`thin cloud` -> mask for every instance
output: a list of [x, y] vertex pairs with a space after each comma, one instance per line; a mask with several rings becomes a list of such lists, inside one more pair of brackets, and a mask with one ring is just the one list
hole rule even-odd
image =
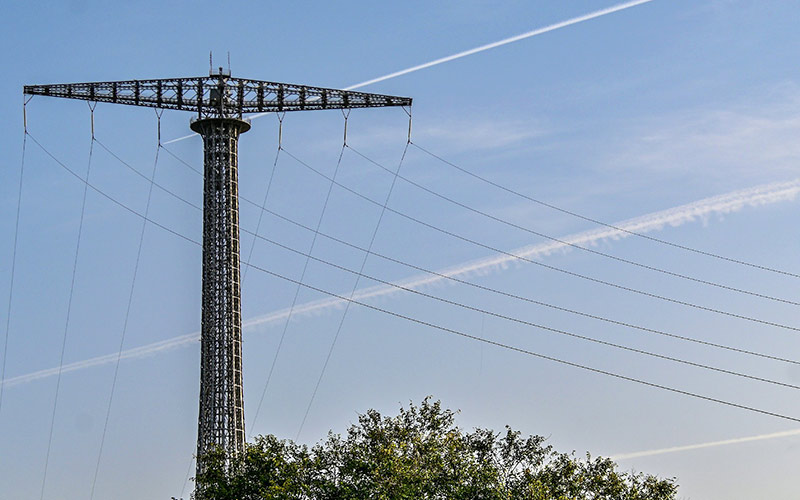
[[[749, 105], [735, 104], [713, 108], [704, 107], [676, 112], [634, 124], [643, 132], [639, 134], [626, 134], [626, 143], [607, 165], [612, 169], [635, 167], [636, 171], [663, 172], [707, 176], [726, 179], [733, 175], [739, 178], [764, 178], [765, 173], [776, 175], [796, 174], [800, 150], [800, 143], [795, 139], [800, 133], [800, 89], [793, 85], [783, 85], [772, 89], [762, 89], [758, 98], [748, 99]], [[767, 172], [763, 166], [770, 165]]]
[[434, 126], [423, 126], [415, 130], [414, 137], [420, 137], [427, 142], [427, 139], [435, 140], [437, 145], [445, 148], [449, 147], [462, 150], [491, 149], [503, 148], [543, 136], [545, 132], [539, 124], [522, 121], [481, 119], [483, 120], [465, 120], [439, 122]]

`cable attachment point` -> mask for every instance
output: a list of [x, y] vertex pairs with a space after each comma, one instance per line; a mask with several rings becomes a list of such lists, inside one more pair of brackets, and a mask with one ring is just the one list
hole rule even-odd
[[407, 144], [411, 144], [412, 143], [411, 139], [412, 127], [412, 115], [410, 106], [407, 110], [406, 106], [402, 106], [403, 111], [405, 111], [408, 116], [408, 127]]
[[351, 110], [349, 109], [341, 109], [344, 119], [343, 142], [343, 147], [347, 147], [347, 130], [349, 115]]
[[93, 141], [95, 138], [94, 115], [94, 111], [97, 105], [97, 101], [88, 101], [87, 104], [90, 110], [91, 137]]
[[24, 132], [27, 136], [27, 118], [26, 107], [27, 105], [33, 97], [33, 95], [29, 95], [31, 96], [24, 96], [23, 101], [23, 122]]
[[161, 134], [161, 118], [163, 114], [164, 110], [162, 109], [154, 109], [157, 119], [157, 135], [158, 147], [162, 147]]
[[278, 119], [279, 123], [278, 138], [278, 150], [282, 150], [282, 126], [285, 115], [285, 112], [281, 112], [276, 115]]

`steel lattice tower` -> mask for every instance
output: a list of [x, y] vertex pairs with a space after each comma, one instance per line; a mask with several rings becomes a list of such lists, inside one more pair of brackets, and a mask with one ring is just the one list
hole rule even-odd
[[24, 86], [24, 94], [39, 95], [196, 112], [190, 128], [202, 136], [204, 145], [204, 185], [202, 287], [201, 366], [197, 453], [197, 471], [203, 471], [203, 454], [215, 447], [222, 448], [229, 456], [243, 451], [245, 442], [242, 373], [241, 300], [238, 192], [238, 137], [250, 129], [250, 123], [242, 117], [247, 113], [399, 106], [411, 106], [410, 98], [235, 78], [221, 68], [207, 77], [41, 85]]
[[213, 446], [236, 452], [243, 451], [245, 438], [242, 379], [240, 266], [238, 192], [238, 136], [250, 129], [250, 125], [245, 121], [233, 118], [211, 118], [194, 121], [190, 127], [202, 136], [204, 144], [204, 183], [201, 358], [200, 409], [198, 431], [198, 453]]

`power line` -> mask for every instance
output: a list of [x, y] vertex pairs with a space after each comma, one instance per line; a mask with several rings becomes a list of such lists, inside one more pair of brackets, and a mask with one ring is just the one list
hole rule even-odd
[[168, 148], [167, 148], [165, 144], [162, 144], [162, 149], [166, 152], [177, 161], [197, 174], [201, 176], [204, 175], [203, 171], [195, 167], [178, 156], [174, 153]]
[[[791, 364], [800, 365], [800, 361], [729, 346], [647, 327], [584, 312], [518, 295], [438, 272], [373, 251], [368, 252], [374, 256], [443, 279], [466, 285], [478, 289], [533, 304], [557, 310], [624, 327], [698, 344], [762, 358]], [[319, 232], [321, 236], [346, 246], [363, 252], [367, 252], [367, 249], [322, 232]], [[269, 214], [296, 226], [310, 231], [312, 229], [287, 217], [265, 208], [265, 211]], [[259, 235], [258, 239], [274, 244], [278, 243]]]
[[192, 453], [192, 457], [189, 463], [188, 469], [184, 479], [180, 494], [181, 498], [182, 498], [187, 486], [189, 477], [190, 477], [191, 473], [192, 467], [194, 464], [195, 459], [193, 454]]
[[[266, 206], [277, 167], [281, 149], [280, 144], [276, 150], [276, 151], [266, 188], [262, 203], [262, 206]], [[255, 230], [255, 234], [259, 233], [261, 226], [264, 212], [260, 210]], [[255, 245], [256, 239], [254, 238], [251, 244], [247, 259], [248, 263], [252, 258]], [[245, 281], [249, 267], [245, 267], [242, 277], [242, 284]], [[282, 117], [281, 119], [281, 127], [282, 125]]]
[[[157, 183], [155, 183], [147, 176], [143, 174], [137, 169], [127, 162], [107, 147], [104, 143], [97, 139], [94, 141], [111, 156], [119, 162], [151, 185], [156, 187], [187, 205], [199, 210], [203, 210], [201, 206], [190, 201], [176, 193], [164, 187]], [[159, 150], [162, 149], [167, 150], [163, 146], [159, 145]]]
[[[74, 288], [82, 234], [88, 189], [89, 185], [88, 183], [94, 147], [94, 132], [92, 129], [92, 139], [89, 151], [86, 177], [87, 182], [84, 186], [82, 198], [81, 209], [77, 235], [69, 292], [64, 330], [62, 337], [58, 371], [49, 432], [47, 449], [40, 495], [40, 500], [44, 498], [45, 489], [55, 423], [59, 395], [61, 382], [61, 368], [63, 364], [67, 340], [74, 293]], [[90, 103], [90, 108], [93, 114], [94, 109]]]
[[[798, 361], [707, 341], [626, 322], [584, 312], [517, 295], [437, 272], [364, 248], [305, 225], [256, 203], [243, 198], [247, 202], [260, 209], [262, 213], [267, 213], [291, 224], [357, 250], [371, 254], [383, 259], [435, 276], [508, 297], [576, 315], [646, 332], [721, 349], [792, 364], [800, 364]], [[255, 240], [259, 239], [270, 242], [272, 241], [241, 227], [242, 232], [252, 235]], [[162, 146], [162, 148], [190, 169], [195, 170], [191, 165]], [[171, 195], [173, 193], [157, 184], [155, 185]]]
[[[401, 168], [405, 159], [409, 143], [407, 143], [403, 151], [402, 155], [383, 204], [381, 210], [379, 217], [374, 229], [369, 243], [364, 255], [356, 280], [350, 293], [351, 300], [355, 293], [375, 240], [382, 220], [385, 214], [387, 206], [395, 186]], [[295, 440], [299, 439], [301, 433], [325, 373], [336, 343], [338, 339], [349, 309], [350, 302], [347, 302], [343, 313], [325, 359], [323, 366], [313, 391], [296, 436]]]
[[[449, 236], [512, 258], [571, 276], [644, 296], [693, 308], [778, 328], [800, 332], [800, 328], [760, 319], [693, 303], [622, 285], [568, 270], [540, 262], [502, 250], [498, 248], [458, 234], [421, 220], [387, 206], [386, 210], [415, 223]], [[341, 188], [370, 203], [380, 206], [379, 202], [338, 182], [334, 183]], [[297, 157], [287, 150], [286, 154], [311, 171], [324, 178], [331, 180], [328, 176]]]
[[[779, 302], [795, 305], [800, 305], [798, 302], [733, 287], [689, 276], [684, 275], [638, 263], [600, 252], [554, 237], [533, 231], [529, 229], [495, 217], [467, 206], [433, 191], [401, 175], [400, 178], [436, 196], [480, 214], [513, 226], [539, 236], [541, 236], [568, 246], [572, 246], [585, 251], [602, 255], [610, 258], [678, 277], [728, 290]], [[402, 217], [424, 225], [435, 230], [491, 250], [499, 252], [510, 257], [532, 263], [538, 264], [522, 257], [498, 250], [488, 246], [446, 231], [442, 229], [423, 222], [415, 218], [390, 208], [387, 209]], [[338, 186], [374, 204], [379, 203], [337, 182]], [[369, 158], [348, 145], [348, 147], [356, 153], [377, 166], [392, 173], [391, 170]], [[652, 238], [652, 237], [621, 228], [615, 225], [605, 224], [610, 228], [632, 234], [640, 235], [645, 238]], [[325, 175], [293, 156], [294, 159], [324, 178], [329, 179]], [[242, 198], [242, 200], [258, 208], [264, 209], [263, 206], [246, 198]], [[173, 156], [189, 168], [196, 171], [192, 166], [172, 153], [167, 151]], [[672, 301], [674, 299], [664, 298], [664, 300]], [[686, 305], [684, 302], [678, 301], [679, 304]], [[790, 276], [791, 273], [782, 272]], [[412, 142], [417, 148], [422, 149]], [[718, 257], [725, 259], [722, 255]], [[715, 309], [711, 312], [718, 312]], [[778, 272], [783, 271], [772, 270]], [[617, 286], [613, 284], [610, 286]]]
[[[691, 366], [794, 389], [800, 389], [800, 386], [746, 374], [648, 351], [601, 340], [567, 331], [523, 320], [447, 299], [389, 282], [373, 276], [363, 274], [364, 261], [359, 272], [314, 256], [310, 253], [305, 253], [273, 240], [253, 233], [254, 239], [260, 239], [300, 255], [306, 257], [306, 265], [303, 273], [303, 277], [310, 259], [356, 275], [359, 279], [365, 277], [379, 283], [441, 302], [528, 326], [594, 343]], [[301, 423], [299, 434], [305, 421], [327, 365], [332, 349], [330, 349], [322, 372], [317, 382], [314, 393]], [[338, 335], [347, 312], [347, 307], [337, 330]], [[314, 231], [314, 242], [320, 233], [319, 225]], [[365, 257], [373, 253], [370, 248], [364, 249]], [[359, 281], [357, 281], [350, 295], [351, 300]], [[337, 169], [341, 161], [342, 154], [340, 152]], [[387, 198], [387, 205], [391, 193], [391, 189]], [[372, 240], [374, 243], [374, 238], [377, 231], [377, 226]], [[397, 178], [404, 178], [398, 173]], [[329, 195], [333, 183], [329, 187]], [[304, 281], [302, 275], [300, 281]]]
[[[550, 356], [477, 336], [398, 313], [339, 295], [317, 287], [306, 284], [302, 284], [301, 286], [336, 298], [340, 300], [351, 302], [366, 308], [448, 333], [521, 353], [561, 364], [612, 377], [675, 393], [684, 395], [728, 406], [796, 422], [800, 422], [800, 418], [785, 415], [691, 392], [600, 369]], [[251, 264], [254, 269], [292, 283], [299, 283], [299, 281]]]
[[[431, 270], [370, 250], [351, 243], [321, 231], [316, 231], [318, 235], [363, 252], [367, 252], [378, 257], [440, 278], [449, 280], [494, 293], [530, 303], [593, 319], [646, 332], [739, 353], [792, 364], [800, 364], [800, 362], [790, 359], [703, 340], [630, 323], [584, 312], [517, 295]], [[314, 232], [314, 229], [247, 199], [247, 201], [264, 212], [308, 231]], [[151, 219], [146, 220], [195, 244], [199, 243], [174, 232]], [[183, 163], [189, 168], [194, 169], [191, 165], [175, 155], [162, 145], [162, 149], [170, 154], [177, 160]], [[251, 235], [255, 239], [271, 241], [244, 228], [240, 228], [243, 232]], [[173, 193], [156, 183], [155, 185], [168, 193]], [[127, 207], [119, 205], [126, 209], [130, 211]], [[135, 213], [141, 218], [141, 214]], [[119, 203], [112, 199], [115, 203]]]
[[[520, 260], [545, 267], [549, 266], [531, 260], [519, 255], [497, 249], [491, 246], [461, 236], [431, 225], [391, 208], [387, 209], [402, 217], [448, 235], [493, 251], [505, 256], [509, 259]], [[343, 185], [336, 183], [342, 188], [374, 204], [378, 203]], [[172, 153], [173, 152], [167, 151], [174, 157], [188, 168], [199, 173], [194, 167]], [[655, 296], [654, 298], [675, 302], [679, 304], [688, 305], [682, 301], [677, 301], [673, 299], [665, 297]], [[239, 199], [256, 207], [264, 208], [257, 203], [244, 197]], [[305, 166], [324, 178], [328, 177], [306, 164]], [[726, 314], [725, 312], [712, 309], [710, 312], [717, 312], [721, 314]], [[704, 306], [689, 305], [696, 308], [704, 309]], [[784, 325], [771, 325], [783, 328], [788, 328]], [[636, 291], [633, 293], [642, 293], [647, 294], [647, 292]], [[611, 225], [612, 228], [618, 228], [621, 226]], [[619, 287], [616, 283], [609, 286]], [[756, 322], [762, 322], [762, 320], [753, 319]], [[559, 269], [559, 271], [568, 273], [570, 272]], [[594, 280], [593, 278], [585, 277], [585, 279]], [[797, 330], [796, 328], [788, 327], [791, 330]], [[624, 227], [619, 229], [625, 231]], [[627, 289], [623, 286], [622, 289]], [[770, 322], [765, 323], [770, 325]], [[647, 238], [649, 236], [643, 235]]]
[[658, 243], [666, 245], [686, 251], [729, 262], [765, 271], [793, 277], [800, 278], [800, 274], [790, 272], [745, 261], [698, 249], [634, 231], [565, 209], [539, 199], [532, 197], [479, 175], [456, 164], [412, 142], [412, 145], [421, 151], [442, 162], [472, 177], [506, 192], [540, 205], [589, 222]]
[[[800, 422], [800, 418], [793, 417], [691, 392], [603, 370], [542, 354], [470, 334], [384, 309], [350, 298], [345, 297], [299, 281], [260, 267], [249, 262], [248, 265], [261, 272], [327, 295], [342, 301], [353, 303], [392, 316], [452, 334], [528, 355], [593, 372], [659, 389], [700, 399], [707, 401], [792, 421]], [[180, 237], [197, 245], [201, 244], [155, 222], [148, 218], [146, 220]], [[31, 135], [31, 139], [62, 167], [69, 169], [45, 149]], [[144, 218], [144, 216], [106, 195], [110, 199], [132, 213]], [[97, 190], [79, 176], [70, 170], [73, 175], [90, 187]]]
[[[8, 351], [8, 342], [10, 331], [12, 306], [16, 265], [16, 260], [18, 243], [20, 212], [21, 212], [22, 192], [24, 172], [27, 137], [28, 135], [26, 130], [23, 138], [18, 189], [17, 206], [16, 211], [14, 231], [12, 257], [10, 269], [10, 280], [5, 333], [3, 344], [2, 368], [0, 368], [0, 380], [5, 380], [5, 375]], [[1, 413], [4, 390], [4, 384], [0, 384], [0, 411]]]
[[[91, 189], [116, 205], [128, 212], [140, 218], [145, 218], [142, 214], [117, 200], [83, 178], [55, 156], [47, 149], [29, 132], [27, 134], [34, 143], [48, 156], [71, 175], [83, 183]], [[200, 242], [182, 234], [150, 218], [145, 219], [150, 223], [178, 237], [196, 245], [201, 245]]]
[[363, 270], [357, 271], [321, 258], [311, 256], [291, 247], [267, 238], [261, 238], [273, 245], [329, 266], [388, 286], [440, 302], [512, 322], [554, 333], [631, 352], [700, 368], [785, 387], [800, 390], [800, 386], [746, 374], [686, 360], [610, 342], [564, 330], [528, 321], [441, 297], [394, 283], [363, 273]]
[[[264, 385], [255, 414], [252, 421], [251, 428], [255, 426], [256, 420], [260, 411], [279, 356], [300, 291], [301, 287], [297, 285], [291, 304], [288, 315], [284, 324], [277, 348]], [[308, 254], [301, 273], [300, 282], [305, 278], [311, 254], [313, 251], [319, 232], [333, 189], [333, 181], [329, 186], [321, 212], [318, 219]], [[340, 168], [345, 148], [343, 143], [335, 168], [332, 179], [336, 178]], [[255, 245], [255, 240], [258, 236], [257, 232], [253, 234]]]
[[[94, 494], [98, 477], [101, 460], [107, 433], [111, 410], [118, 378], [122, 351], [128, 328], [132, 303], [134, 295], [136, 281], [138, 274], [148, 217], [151, 205], [155, 176], [158, 164], [161, 146], [159, 137], [159, 142], [157, 146], [151, 174], [146, 205], [139, 238], [137, 250], [128, 298], [114, 371], [101, 438], [90, 494], [90, 500], [94, 498]], [[160, 114], [157, 112], [159, 123], [161, 118]], [[112, 153], [113, 157], [119, 158]]]
[[[589, 248], [528, 228], [472, 207], [422, 185], [401, 175], [401, 179], [415, 187], [443, 200], [489, 219], [566, 246], [647, 270], [698, 283], [734, 292], [792, 305], [800, 306], [800, 302], [790, 300], [750, 291], [667, 270], [662, 268], [641, 263]], [[388, 172], [390, 170], [376, 161], [368, 157], [351, 146], [348, 146], [352, 151], [372, 164]]]

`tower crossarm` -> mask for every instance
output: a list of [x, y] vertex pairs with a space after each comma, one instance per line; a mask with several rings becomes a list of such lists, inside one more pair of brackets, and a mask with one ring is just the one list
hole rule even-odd
[[166, 109], [184, 110], [197, 113], [198, 118], [240, 117], [249, 113], [401, 106], [411, 106], [411, 98], [292, 84], [235, 78], [221, 72], [205, 77], [145, 80], [35, 85], [24, 86], [24, 94], [38, 95]]

